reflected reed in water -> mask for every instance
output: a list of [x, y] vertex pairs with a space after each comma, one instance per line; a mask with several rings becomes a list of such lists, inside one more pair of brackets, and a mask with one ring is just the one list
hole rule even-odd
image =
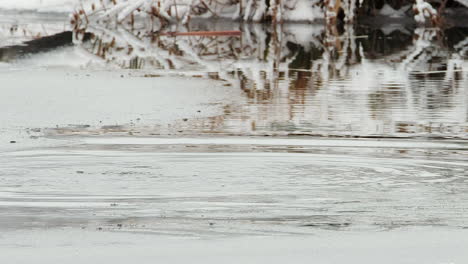
[[[269, 26], [260, 24], [202, 23], [193, 22], [190, 27], [174, 28], [155, 33], [136, 28], [123, 28], [88, 27], [74, 32], [74, 42], [94, 61], [99, 61], [126, 69], [139, 69], [135, 73], [147, 77], [178, 75], [212, 79], [243, 93], [243, 100], [224, 104], [224, 114], [205, 119], [184, 120], [170, 126], [136, 127], [123, 124], [116, 130], [104, 131], [108, 133], [141, 135], [162, 134], [196, 134], [200, 133], [238, 135], [305, 135], [351, 137], [429, 137], [468, 138], [468, 74], [467, 70], [468, 28], [429, 29], [389, 25], [381, 29], [364, 25], [327, 28], [316, 25], [286, 24], [281, 26]], [[240, 30], [241, 36], [176, 36], [167, 32], [227, 31]], [[95, 127], [84, 130], [62, 128], [49, 131], [55, 134], [84, 133], [94, 133]], [[82, 41], [84, 32], [93, 34], [90, 40]]]

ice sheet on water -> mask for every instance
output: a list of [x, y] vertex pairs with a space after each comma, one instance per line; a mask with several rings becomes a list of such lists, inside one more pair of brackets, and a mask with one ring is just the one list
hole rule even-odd
[[40, 227], [46, 224], [50, 227], [68, 226], [105, 229], [125, 231], [208, 236], [300, 234], [312, 234], [320, 230], [390, 230], [404, 227], [445, 226], [452, 228], [466, 228], [468, 163], [463, 158], [468, 154], [464, 142], [430, 142], [366, 140], [254, 139], [209, 137], [205, 138], [165, 139], [144, 139], [122, 139], [123, 145], [116, 145], [119, 139], [105, 140], [99, 138], [60, 147], [13, 151], [0, 153], [0, 174], [3, 184], [0, 188], [0, 215], [5, 224], [1, 227], [16, 229]]
[[70, 264], [93, 263], [108, 263], [119, 264], [134, 263], [147, 264], [158, 262], [179, 264], [194, 263], [204, 263], [209, 264], [241, 262], [247, 264], [269, 263], [274, 264], [316, 262], [321, 263], [378, 264], [411, 263], [414, 259], [421, 263], [455, 264], [468, 262], [468, 256], [465, 249], [468, 239], [467, 231], [439, 229], [411, 229], [372, 233], [349, 233], [317, 232], [315, 236], [249, 237], [235, 237], [227, 239], [194, 239], [167, 237], [162, 234], [158, 235], [104, 232], [85, 230], [66, 229], [45, 231], [31, 230], [23, 232], [1, 233], [8, 238], [0, 242], [0, 246], [4, 249], [0, 257], [0, 262], [7, 263], [14, 259], [16, 264], [27, 264], [36, 262], [39, 254], [43, 263], [54, 264], [61, 264], [65, 261]]

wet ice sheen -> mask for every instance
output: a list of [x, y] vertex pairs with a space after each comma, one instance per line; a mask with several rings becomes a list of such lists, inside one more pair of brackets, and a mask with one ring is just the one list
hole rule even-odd
[[295, 144], [288, 145], [288, 139], [257, 144], [227, 139], [230, 143], [215, 144], [220, 139], [211, 140], [185, 139], [183, 145], [169, 141], [165, 148], [158, 145], [127, 144], [116, 149], [113, 140], [110, 145], [89, 143], [72, 147], [3, 153], [0, 157], [1, 199], [1, 217], [4, 228], [19, 228], [65, 226], [101, 227], [107, 230], [126, 230], [201, 236], [235, 234], [294, 234], [315, 233], [316, 229], [371, 230], [385, 230], [409, 226], [439, 226], [466, 228], [467, 192], [468, 165], [465, 158], [468, 153], [466, 144], [455, 142], [443, 148], [437, 148], [437, 142], [431, 142], [431, 146], [411, 148], [411, 142], [406, 142], [410, 148], [397, 141], [393, 147], [385, 141], [379, 148], [377, 141], [349, 148], [344, 141], [340, 144]]

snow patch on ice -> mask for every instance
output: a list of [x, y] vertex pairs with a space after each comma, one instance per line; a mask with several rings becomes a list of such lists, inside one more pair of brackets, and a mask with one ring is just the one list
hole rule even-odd
[[2, 0], [0, 3], [0, 9], [15, 10], [26, 10], [42, 12], [71, 12], [77, 4], [81, 3], [79, 0]]

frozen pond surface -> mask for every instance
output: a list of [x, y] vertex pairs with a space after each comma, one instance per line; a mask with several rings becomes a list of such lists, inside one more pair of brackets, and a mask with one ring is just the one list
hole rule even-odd
[[231, 138], [225, 140], [217, 138], [173, 139], [118, 138], [108, 139], [91, 138], [80, 144], [72, 146], [9, 152], [1, 154], [2, 199], [0, 203], [3, 228], [18, 228], [72, 226], [190, 235], [263, 234], [313, 234], [317, 229], [348, 230], [387, 230], [407, 226], [441, 226], [467, 228], [466, 212], [468, 165], [466, 161], [468, 146], [463, 142], [443, 142], [395, 141]]
[[69, 230], [57, 230], [17, 232], [7, 234], [9, 244], [0, 242], [1, 251], [0, 260], [19, 264], [37, 263], [39, 258], [41, 263], [100, 263], [104, 262], [121, 263], [137, 262], [147, 264], [157, 262], [170, 263], [239, 263], [307, 263], [313, 262], [324, 263], [380, 263], [385, 264], [402, 263], [406, 264], [421, 263], [465, 263], [467, 258], [463, 256], [468, 240], [467, 231], [449, 231], [444, 233], [421, 229], [422, 230], [403, 230], [381, 233], [358, 233], [320, 232], [314, 236], [236, 237], [204, 240], [158, 236], [150, 234], [134, 234], [122, 232], [97, 232]]
[[[137, 238], [158, 245], [168, 242], [166, 236], [187, 239], [178, 246], [169, 243], [166, 249], [176, 252], [181, 245], [196, 249], [201, 244], [186, 238], [208, 238], [214, 261], [233, 260], [222, 248], [258, 239], [266, 248], [239, 249], [246, 257], [289, 245], [296, 247], [297, 254], [314, 255], [298, 242], [338, 246], [344, 253], [335, 259], [340, 262], [363, 251], [352, 245], [361, 241], [367, 249], [376, 241], [395, 241], [395, 245], [377, 242], [375, 248], [390, 248], [402, 263], [415, 263], [404, 252], [410, 247], [418, 261], [433, 248], [439, 247], [444, 253], [426, 263], [463, 263], [468, 257], [459, 246], [466, 245], [468, 222], [468, 101], [467, 28], [455, 27], [440, 31], [404, 25], [344, 27], [335, 32], [317, 25], [285, 25], [281, 28], [223, 23], [208, 26], [194, 22], [190, 30], [242, 30], [242, 36], [192, 37], [149, 34], [138, 29], [97, 27], [74, 33], [66, 45], [38, 52], [10, 47], [39, 36], [53, 35], [70, 29], [58, 18], [23, 13], [24, 25], [12, 14], [0, 16], [0, 46], [11, 48], [0, 48], [0, 113], [0, 247], [10, 248], [5, 258], [16, 256], [19, 263], [30, 263], [31, 259], [19, 256], [32, 247], [31, 253], [46, 252], [76, 246], [91, 256], [119, 251], [119, 241], [139, 255], [149, 247], [133, 240]], [[67, 235], [80, 237], [102, 246], [100, 253], [92, 251], [94, 244], [66, 240]], [[320, 245], [321, 257], [333, 255], [331, 247]], [[186, 252], [187, 256], [210, 254], [200, 249]], [[40, 246], [22, 240], [33, 241], [51, 239], [49, 244]], [[353, 260], [357, 263], [375, 263], [375, 257]], [[275, 243], [267, 237], [288, 237]], [[61, 259], [48, 256], [54, 264]]]

